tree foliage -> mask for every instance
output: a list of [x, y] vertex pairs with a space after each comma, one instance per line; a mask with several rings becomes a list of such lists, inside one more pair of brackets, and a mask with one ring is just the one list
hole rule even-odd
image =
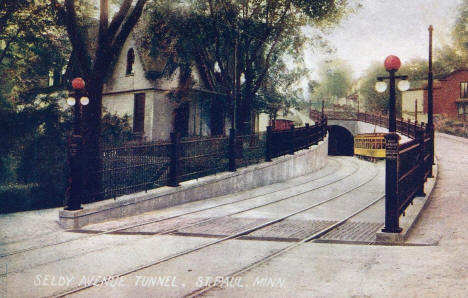
[[[282, 65], [286, 54], [292, 59], [301, 59], [301, 52], [306, 40], [300, 30], [302, 26], [309, 24], [326, 26], [338, 21], [347, 11], [347, 2], [326, 0], [312, 1], [291, 0], [273, 1], [251, 1], [225, 0], [221, 1], [205, 0], [194, 0], [189, 3], [181, 2], [177, 4], [167, 2], [153, 7], [153, 17], [147, 28], [154, 33], [152, 41], [155, 55], [162, 51], [177, 57], [171, 60], [183, 66], [196, 65], [205, 84], [209, 89], [229, 95], [232, 102], [236, 99], [238, 113], [237, 126], [242, 131], [249, 131], [250, 113], [255, 104], [256, 95], [263, 88], [269, 88], [265, 82], [269, 76], [269, 71], [277, 64]], [[246, 79], [241, 85], [241, 76]]]
[[468, 0], [463, 0], [459, 7], [459, 14], [457, 18], [454, 26], [452, 35], [455, 43], [455, 46], [459, 53], [463, 58], [466, 62], [468, 59], [468, 26], [467, 28], [468, 20]]
[[359, 89], [361, 100], [365, 110], [369, 112], [386, 113], [388, 109], [388, 96], [389, 98], [388, 87], [385, 93], [378, 93], [375, 89], [375, 84], [378, 76], [387, 76], [388, 74], [385, 70], [383, 63], [379, 62], [374, 62], [367, 70], [365, 76], [361, 78]]
[[323, 100], [329, 104], [333, 103], [336, 99], [347, 96], [350, 91], [352, 84], [352, 69], [345, 61], [339, 59], [332, 61], [324, 61], [319, 66], [319, 77], [318, 86], [315, 86], [311, 96], [312, 102], [320, 102]]
[[14, 1], [8, 0], [1, 2], [0, 6], [0, 95], [5, 100], [12, 102], [25, 99], [24, 95], [30, 91], [34, 93], [41, 87], [47, 86], [50, 71], [56, 69], [56, 73], [60, 73], [68, 58], [70, 51], [68, 40], [63, 27], [58, 23], [55, 7], [50, 1], [38, 1], [26, 0]]

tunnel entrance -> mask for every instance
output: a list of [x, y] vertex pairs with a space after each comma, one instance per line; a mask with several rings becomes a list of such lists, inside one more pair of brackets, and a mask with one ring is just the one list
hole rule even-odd
[[345, 128], [340, 126], [334, 125], [328, 126], [329, 136], [329, 140], [328, 149], [329, 155], [334, 156], [354, 156], [354, 138], [351, 132], [350, 132]]

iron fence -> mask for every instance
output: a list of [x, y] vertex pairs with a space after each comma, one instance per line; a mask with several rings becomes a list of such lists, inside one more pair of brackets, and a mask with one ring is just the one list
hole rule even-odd
[[235, 136], [235, 148], [236, 166], [240, 167], [244, 167], [264, 161], [265, 155], [266, 137], [266, 133], [256, 133], [258, 134]]
[[323, 119], [312, 126], [307, 124], [303, 127], [297, 128], [293, 125], [288, 130], [274, 131], [271, 127], [267, 128], [267, 155], [266, 159], [269, 160], [272, 158], [288, 154], [294, 154], [296, 151], [309, 148], [310, 146], [318, 144], [319, 141], [323, 139], [326, 134], [327, 120]]
[[180, 155], [178, 158], [178, 169], [176, 177], [177, 182], [187, 181], [205, 176], [214, 174], [228, 170], [228, 166], [229, 158], [228, 153], [229, 137], [214, 137], [202, 139], [182, 141], [179, 145]]
[[416, 196], [424, 195], [424, 181], [425, 183], [424, 174], [425, 172], [421, 163], [421, 159], [424, 153], [423, 143], [418, 138], [401, 145], [398, 149], [397, 180], [397, 215], [400, 216]]
[[167, 142], [134, 144], [118, 147], [112, 147], [101, 150], [102, 163], [101, 178], [101, 192], [97, 194], [86, 194], [83, 201], [88, 202], [111, 198], [164, 186], [176, 186], [181, 182], [227, 171], [234, 171], [240, 167], [244, 167], [287, 154], [294, 154], [295, 151], [307, 148], [319, 142], [326, 133], [326, 121], [322, 121], [313, 126], [307, 125], [301, 128], [273, 132], [270, 126], [266, 132], [247, 135], [236, 135], [232, 129], [229, 136], [195, 138], [191, 139], [182, 139], [175, 133], [171, 134], [171, 140]]
[[[395, 134], [387, 134], [385, 138], [386, 156], [386, 174], [385, 191], [386, 195], [385, 208], [385, 232], [400, 232], [399, 221], [400, 214], [405, 214], [406, 207], [412, 203], [415, 197], [420, 196], [424, 196], [424, 184], [427, 180], [427, 178], [432, 176], [434, 137], [434, 132], [432, 128], [423, 123], [414, 122], [397, 119], [396, 124], [396, 131], [410, 138], [411, 140], [402, 144], [399, 143], [399, 137]], [[356, 115], [327, 113], [327, 118], [335, 120], [356, 120], [388, 128], [389, 118], [385, 115], [379, 115], [363, 113], [354, 113]], [[313, 119], [322, 119], [322, 113], [311, 110], [309, 115]]]
[[170, 154], [170, 143], [159, 143], [157, 144], [146, 144], [126, 146], [104, 149], [101, 151], [102, 161], [102, 169], [101, 173], [102, 185], [102, 192], [99, 198], [105, 199], [110, 198], [167, 185], [169, 176]]

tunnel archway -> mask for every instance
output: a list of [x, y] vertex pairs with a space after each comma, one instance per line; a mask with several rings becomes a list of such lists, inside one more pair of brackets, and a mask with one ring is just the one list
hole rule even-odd
[[354, 156], [354, 138], [351, 132], [345, 128], [341, 126], [336, 125], [332, 125], [328, 127], [329, 135], [328, 153], [332, 156]]

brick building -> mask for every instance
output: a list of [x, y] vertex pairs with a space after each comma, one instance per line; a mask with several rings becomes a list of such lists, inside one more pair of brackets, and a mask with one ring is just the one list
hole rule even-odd
[[[450, 118], [458, 118], [463, 119], [468, 112], [468, 68], [464, 68], [455, 71], [445, 76], [438, 79], [434, 84], [433, 92], [434, 106], [434, 114], [440, 114], [445, 115]], [[424, 113], [427, 113], [428, 109], [427, 98], [427, 85], [424, 89]]]
[[[434, 110], [434, 115], [442, 115], [449, 118], [457, 119], [468, 119], [468, 68], [463, 68], [441, 77], [434, 81], [433, 88]], [[411, 89], [402, 93], [402, 115], [404, 119], [414, 119], [415, 111], [415, 101], [418, 105], [418, 121], [427, 121], [428, 103], [427, 81], [422, 86]]]

